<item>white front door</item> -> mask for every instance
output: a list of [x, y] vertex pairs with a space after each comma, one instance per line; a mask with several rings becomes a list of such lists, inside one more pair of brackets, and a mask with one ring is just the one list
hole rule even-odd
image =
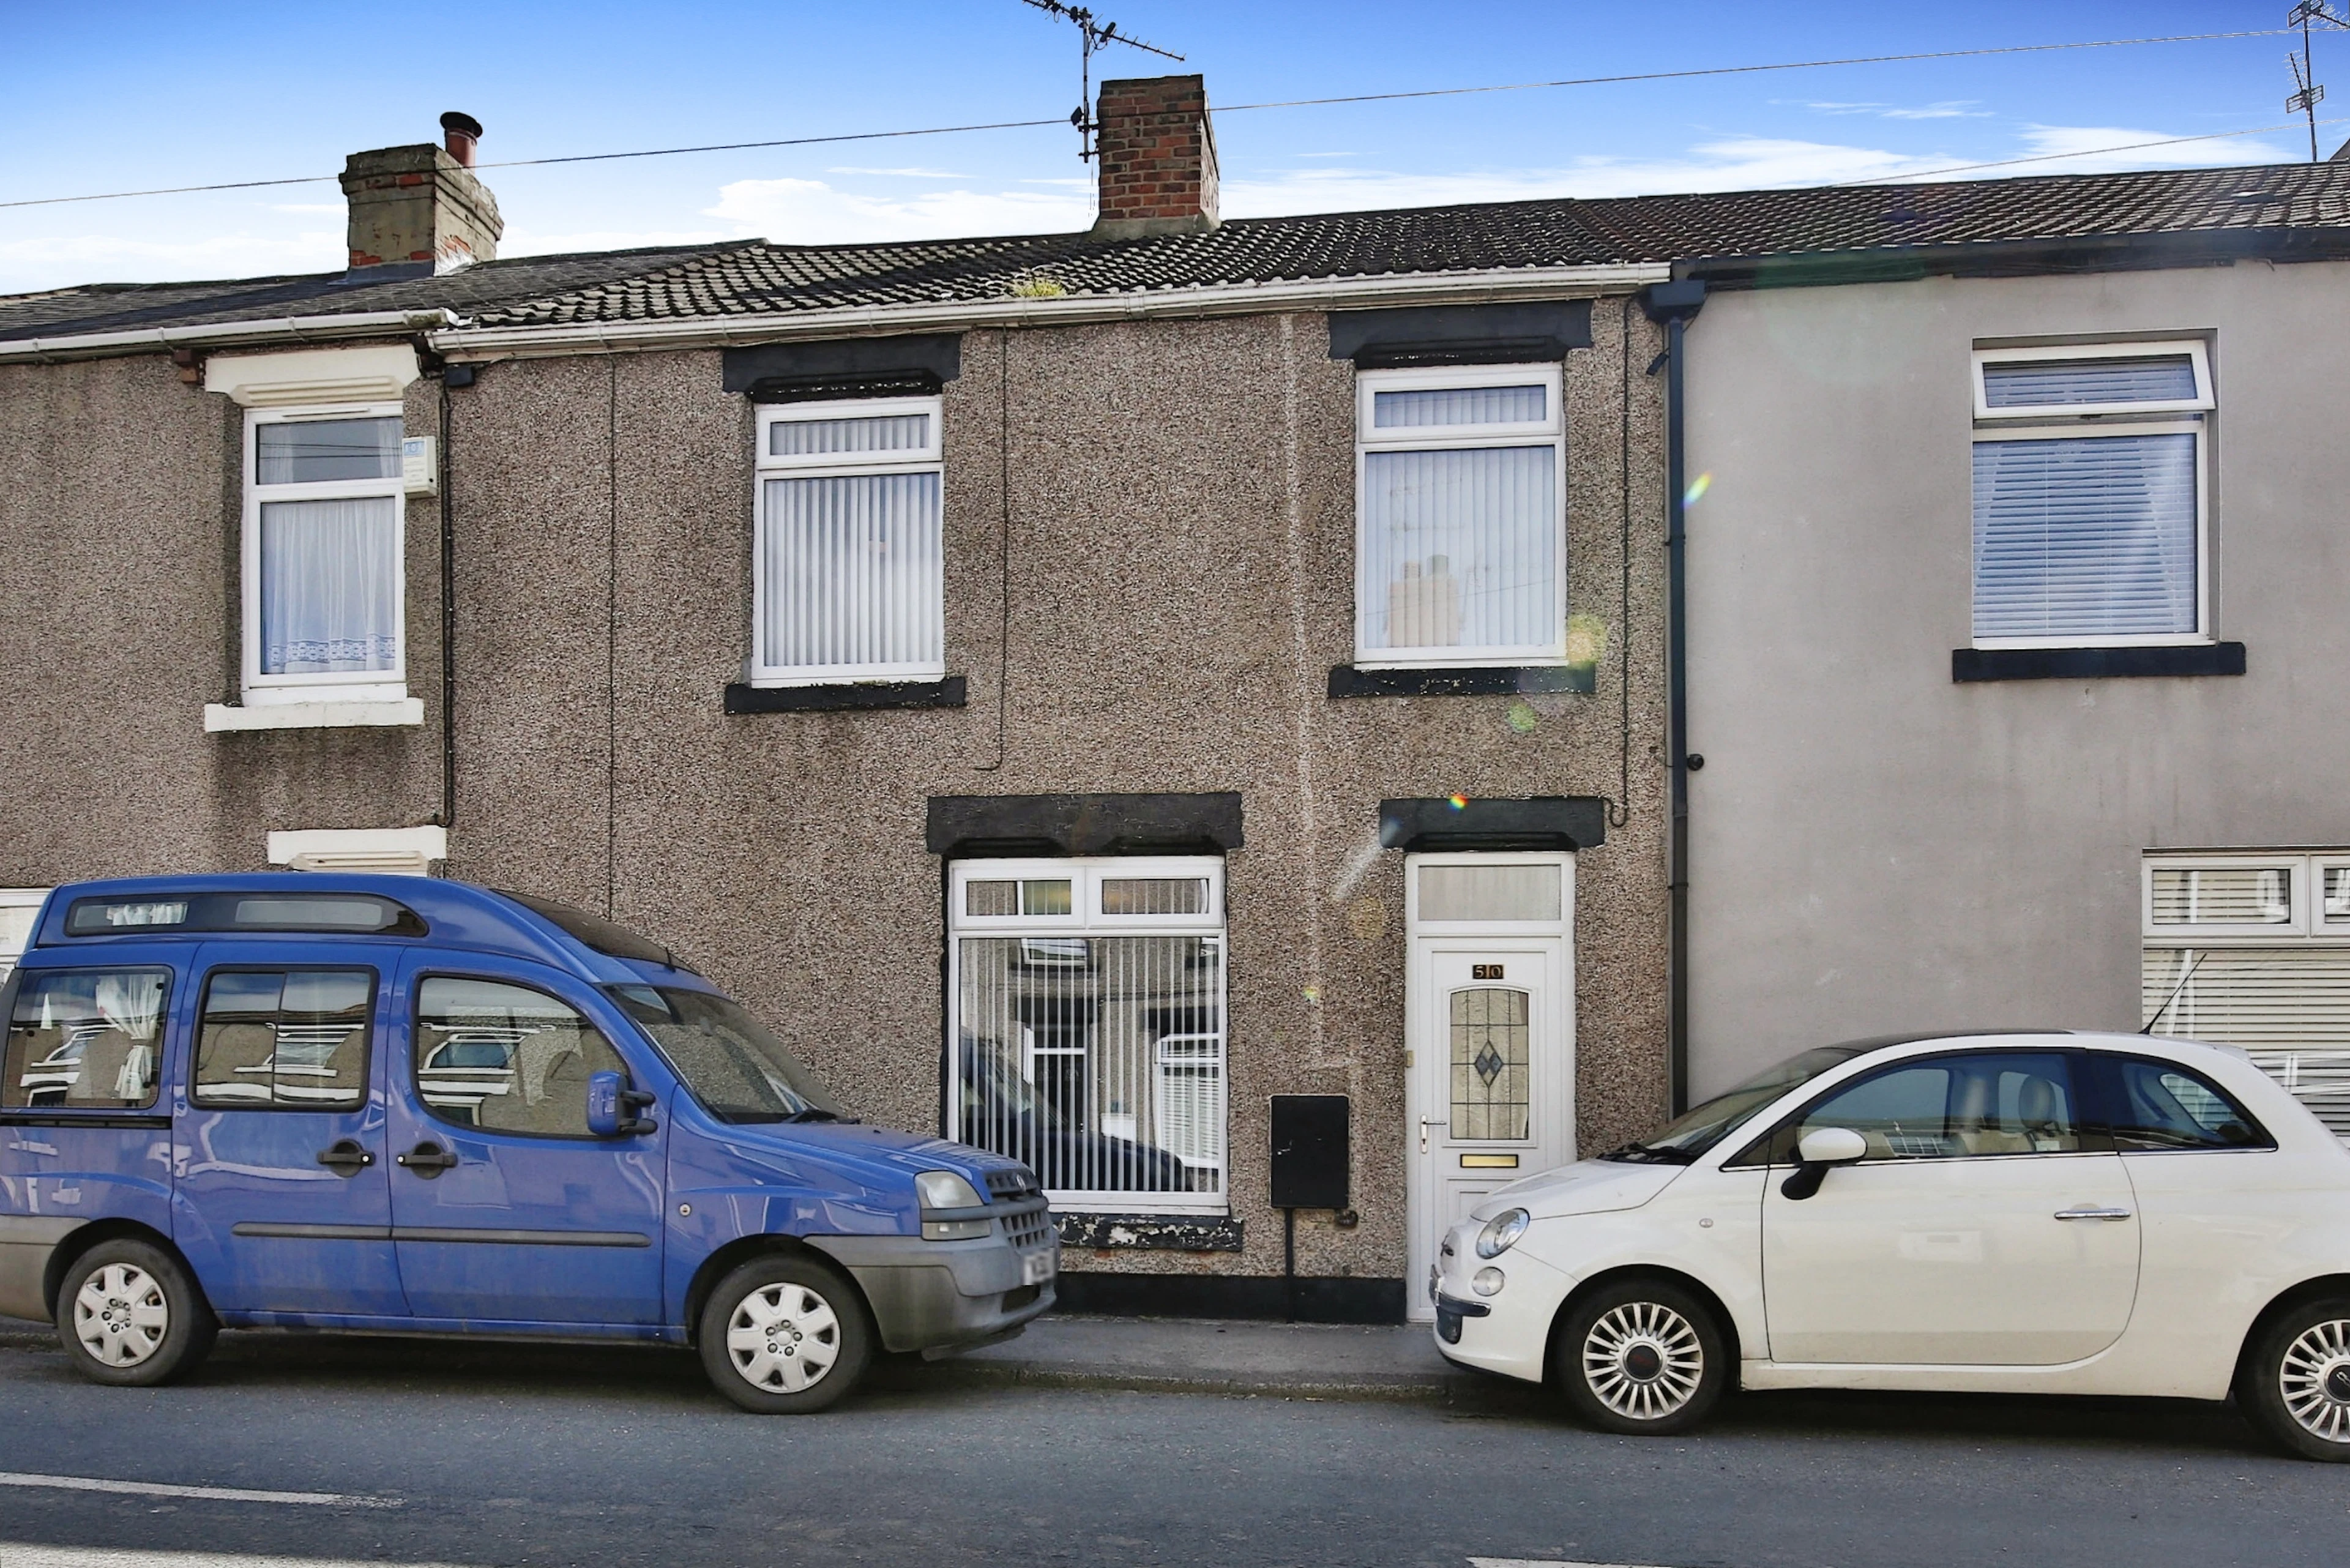
[[1408, 862], [1410, 953], [1407, 992], [1408, 1114], [1410, 1232], [1408, 1298], [1416, 1319], [1433, 1317], [1425, 1284], [1443, 1233], [1501, 1185], [1573, 1159], [1572, 860], [1562, 854], [1414, 855]]

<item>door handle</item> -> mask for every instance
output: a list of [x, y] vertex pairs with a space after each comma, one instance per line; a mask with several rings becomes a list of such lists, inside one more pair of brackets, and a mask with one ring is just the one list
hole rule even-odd
[[1426, 1155], [1430, 1150], [1430, 1144], [1428, 1128], [1431, 1127], [1450, 1127], [1450, 1118], [1433, 1118], [1424, 1117], [1419, 1120], [1420, 1134], [1419, 1140], [1419, 1152]]
[[317, 1154], [317, 1163], [333, 1170], [338, 1176], [347, 1179], [354, 1177], [362, 1169], [374, 1164], [374, 1156], [353, 1139], [344, 1138]]
[[434, 1179], [443, 1170], [459, 1163], [457, 1156], [428, 1139], [408, 1152], [396, 1156], [396, 1163], [426, 1179]]
[[2126, 1208], [2108, 1207], [2083, 1207], [2056, 1211], [2053, 1217], [2059, 1220], [2089, 1220], [2109, 1221], [2127, 1220], [2132, 1217], [2132, 1211]]

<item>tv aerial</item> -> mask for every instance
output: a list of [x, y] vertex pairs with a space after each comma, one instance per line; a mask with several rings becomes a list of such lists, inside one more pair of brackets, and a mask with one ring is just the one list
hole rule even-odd
[[2297, 56], [2289, 52], [2287, 59], [2297, 89], [2285, 100], [2286, 112], [2304, 114], [2308, 119], [2312, 162], [2320, 160], [2314, 109], [2325, 96], [2325, 88], [2314, 80], [2311, 39], [2313, 26], [2350, 30], [2350, 19], [2335, 9], [2325, 0], [2298, 0], [2287, 16], [2287, 28], [2299, 27], [2303, 44]]
[[[1080, 134], [1080, 160], [1089, 160], [1095, 155], [1097, 126], [1091, 114], [1090, 65], [1094, 53], [1113, 44], [1124, 45], [1181, 63], [1186, 57], [1118, 31], [1117, 23], [1097, 20], [1095, 14], [1086, 6], [1066, 5], [1061, 0], [1024, 0], [1024, 4], [1071, 22], [1079, 31], [1081, 42], [1081, 98], [1079, 106], [1070, 114], [1070, 121]], [[2319, 0], [2303, 0], [2315, 5]]]

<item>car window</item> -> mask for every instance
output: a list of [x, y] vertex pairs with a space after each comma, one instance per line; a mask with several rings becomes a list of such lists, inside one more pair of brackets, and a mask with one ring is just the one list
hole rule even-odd
[[2109, 1118], [2117, 1147], [2125, 1151], [2274, 1147], [2273, 1140], [2233, 1099], [2202, 1075], [2174, 1063], [2127, 1057], [2113, 1064], [2118, 1089]]
[[1838, 1089], [1798, 1116], [1773, 1140], [1773, 1159], [1792, 1160], [1803, 1137], [1821, 1128], [1842, 1127], [1860, 1134], [1867, 1146], [1866, 1161], [2077, 1152], [2082, 1145], [2071, 1064], [2062, 1053], [1957, 1053], [1898, 1064]]
[[5, 1064], [0, 1069], [0, 1108], [115, 1109], [149, 1107], [155, 1104], [170, 971], [160, 968], [117, 968], [25, 973], [9, 1016]]
[[590, 1137], [586, 1116], [588, 1078], [599, 1071], [625, 1072], [624, 1063], [603, 1035], [578, 1011], [546, 992], [514, 983], [435, 975], [419, 984], [413, 1071], [417, 1092], [432, 1115], [456, 1125], [537, 1137]]
[[365, 1102], [375, 973], [370, 970], [215, 971], [206, 982], [191, 1097], [199, 1106], [228, 1107], [290, 1106], [317, 1109], [355, 1109]]

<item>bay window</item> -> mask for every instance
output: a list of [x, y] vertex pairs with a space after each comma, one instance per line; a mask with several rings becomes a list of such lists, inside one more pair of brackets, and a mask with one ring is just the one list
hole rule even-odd
[[1097, 1211], [1220, 1213], [1227, 1211], [1222, 863], [1214, 857], [955, 861], [950, 869], [949, 1136], [1021, 1159], [1035, 1171], [1056, 1205]]
[[1976, 349], [1973, 358], [1975, 425], [1972, 448], [1973, 638], [1976, 648], [2159, 646], [2208, 641], [2206, 473], [2209, 419], [2215, 405], [2206, 346], [2199, 341]]
[[1367, 669], [1554, 664], [1565, 662], [1565, 496], [1561, 377], [1556, 365], [1364, 371], [1357, 378], [1357, 665]]
[[402, 419], [395, 403], [318, 410], [258, 409], [246, 414], [243, 565], [244, 703], [251, 706], [294, 702], [397, 701], [405, 698]]
[[746, 676], [753, 686], [782, 686], [863, 680], [935, 680], [943, 674], [941, 400], [933, 397], [768, 405], [758, 410], [753, 649]]

